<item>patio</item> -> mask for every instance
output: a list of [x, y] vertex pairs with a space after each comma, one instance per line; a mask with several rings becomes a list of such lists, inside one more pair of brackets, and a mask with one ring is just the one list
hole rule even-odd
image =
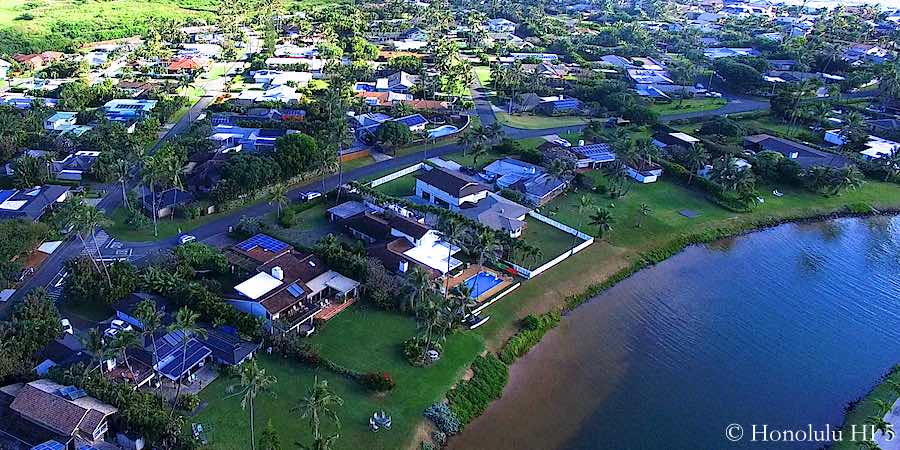
[[[180, 394], [184, 394], [188, 393], [197, 395], [206, 387], [218, 378], [219, 372], [210, 365], [206, 365], [193, 374], [193, 381], [189, 384], [183, 384], [181, 388]], [[176, 390], [176, 385], [172, 382], [166, 379], [158, 389], [159, 394], [169, 401], [174, 401]]]

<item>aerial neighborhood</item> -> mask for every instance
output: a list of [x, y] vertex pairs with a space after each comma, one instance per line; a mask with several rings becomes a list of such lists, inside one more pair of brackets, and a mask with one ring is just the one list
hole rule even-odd
[[0, 448], [13, 450], [278, 449], [294, 446], [321, 449], [443, 449], [461, 436], [505, 390], [511, 365], [580, 304], [616, 282], [685, 248], [783, 222], [847, 215], [861, 216], [900, 210], [900, 12], [869, 6], [791, 4], [761, 0], [532, 1], [470, 2], [440, 0], [361, 2], [184, 0], [83, 2], [13, 0], [0, 10]]

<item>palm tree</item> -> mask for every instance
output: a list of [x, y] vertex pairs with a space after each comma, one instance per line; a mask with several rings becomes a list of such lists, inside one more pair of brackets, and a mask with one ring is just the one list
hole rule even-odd
[[162, 326], [163, 313], [157, 310], [155, 301], [149, 300], [144, 300], [139, 303], [135, 309], [135, 317], [139, 320], [142, 325], [141, 336], [142, 334], [142, 340], [141, 344], [145, 344], [149, 337], [152, 347], [153, 365], [155, 368], [159, 363], [158, 351], [155, 339], [155, 334]]
[[[180, 332], [182, 341], [182, 354], [181, 367], [183, 368], [185, 364], [188, 344], [192, 336], [206, 337], [207, 330], [197, 325], [199, 314], [195, 313], [186, 307], [183, 307], [176, 313], [175, 320], [169, 327], [169, 332]], [[174, 416], [176, 405], [177, 407], [177, 399], [180, 393], [182, 384], [180, 380], [176, 380], [176, 387], [175, 400], [173, 403], [170, 417]]]
[[870, 425], [875, 432], [880, 431], [883, 435], [887, 435], [889, 432], [893, 433], [893, 426], [891, 423], [884, 420], [883, 415], [875, 416], [874, 415], [869, 417], [865, 420], [865, 424]]
[[444, 292], [444, 300], [446, 301], [448, 295], [449, 273], [454, 247], [462, 249], [462, 244], [460, 238], [463, 232], [464, 225], [460, 220], [453, 216], [445, 216], [441, 221], [439, 225], [439, 229], [448, 248], [447, 269], [445, 273]]
[[251, 449], [255, 450], [256, 446], [254, 423], [254, 401], [258, 394], [264, 392], [269, 392], [272, 385], [277, 382], [277, 378], [271, 375], [267, 375], [265, 369], [259, 367], [255, 359], [251, 360], [243, 364], [240, 369], [240, 383], [229, 386], [227, 389], [231, 396], [241, 395], [241, 407], [245, 410], [249, 407], [249, 416]]
[[486, 154], [487, 150], [486, 145], [482, 142], [478, 142], [471, 148], [471, 154], [473, 162], [473, 166], [477, 168], [477, 162], [478, 158]]
[[650, 215], [652, 212], [651, 208], [647, 204], [643, 203], [639, 207], [639, 217], [636, 223], [636, 228], [641, 228], [643, 222], [643, 218]]
[[302, 450], [332, 450], [334, 444], [340, 436], [339, 434], [334, 434], [329, 436], [320, 438], [314, 439], [313, 444], [308, 446], [304, 444], [298, 442], [294, 443]]
[[129, 376], [135, 376], [134, 372], [127, 354], [127, 349], [139, 346], [138, 345], [138, 335], [133, 332], [122, 332], [115, 336], [110, 343], [108, 348], [111, 355], [115, 355], [122, 358], [129, 372]]
[[96, 328], [91, 328], [87, 335], [83, 336], [81, 340], [82, 347], [90, 354], [90, 360], [86, 367], [83, 375], [86, 376], [92, 370], [98, 366], [103, 355], [107, 353], [106, 345], [99, 330]]
[[590, 224], [598, 228], [598, 236], [601, 240], [606, 233], [612, 230], [612, 226], [615, 221], [610, 212], [606, 209], [597, 207], [594, 212], [590, 217], [591, 221]]
[[411, 287], [411, 291], [407, 298], [407, 308], [417, 316], [419, 312], [419, 305], [423, 305], [427, 296], [431, 294], [435, 289], [433, 281], [429, 274], [418, 266], [415, 266], [407, 278], [407, 281]]
[[271, 187], [267, 196], [268, 204], [270, 205], [275, 204], [277, 208], [277, 217], [281, 219], [282, 213], [282, 209], [290, 203], [287, 195], [288, 189], [284, 183], [278, 183]]
[[80, 202], [69, 211], [72, 216], [71, 221], [77, 231], [83, 246], [87, 247], [84, 237], [85, 232], [91, 235], [93, 246], [97, 255], [95, 260], [92, 256], [96, 270], [105, 273], [109, 287], [112, 287], [111, 278], [106, 266], [102, 261], [102, 252], [96, 238], [96, 228], [103, 226], [110, 221], [95, 207]]
[[155, 193], [155, 184], [164, 178], [161, 172], [160, 165], [156, 157], [152, 155], [148, 155], [144, 157], [142, 173], [142, 180], [149, 185], [151, 197], [151, 205], [153, 212], [154, 236], [158, 238], [158, 218], [155, 212], [157, 210], [156, 205], [157, 199]]
[[872, 402], [877, 408], [881, 416], [883, 416], [889, 412], [893, 409], [893, 402], [888, 402], [880, 399], [876, 399]]
[[312, 429], [314, 440], [319, 441], [322, 437], [320, 430], [321, 422], [323, 418], [331, 418], [339, 429], [340, 427], [340, 420], [335, 409], [343, 405], [343, 400], [329, 388], [327, 380], [323, 380], [319, 381], [317, 376], [314, 381], [314, 385], [308, 389], [306, 395], [301, 400], [298, 405], [291, 409], [292, 412], [299, 412], [302, 418], [307, 418]]
[[689, 177], [688, 184], [692, 183], [693, 176], [704, 167], [706, 163], [709, 159], [709, 155], [702, 143], [698, 143], [689, 148], [687, 153], [685, 156], [689, 171]]
[[874, 441], [868, 440], [867, 441], [863, 441], [858, 443], [858, 446], [859, 450], [882, 450], [880, 446], [876, 443]]
[[[581, 227], [584, 219], [583, 213], [587, 210], [593, 206], [593, 202], [591, 198], [585, 195], [582, 195], [579, 200], [578, 209], [578, 215], [579, 219], [578, 224], [576, 231], [580, 232]], [[574, 250], [577, 244], [579, 238], [577, 234], [573, 234], [573, 242], [572, 247], [570, 252], [570, 256], [574, 254]]]

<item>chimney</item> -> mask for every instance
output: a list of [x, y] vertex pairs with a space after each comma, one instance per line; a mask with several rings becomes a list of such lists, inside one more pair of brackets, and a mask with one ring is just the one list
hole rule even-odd
[[284, 277], [283, 269], [279, 266], [276, 266], [271, 269], [271, 276], [281, 281], [283, 281]]
[[582, 139], [583, 140], [578, 140], [578, 141], [577, 145], [579, 146], [583, 146], [585, 145], [585, 141]]

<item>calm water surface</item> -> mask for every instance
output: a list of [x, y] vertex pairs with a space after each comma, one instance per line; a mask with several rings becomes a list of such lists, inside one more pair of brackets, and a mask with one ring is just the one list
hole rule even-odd
[[819, 448], [820, 444], [789, 444], [731, 443], [723, 438], [727, 424], [768, 424], [773, 428], [792, 429], [841, 424], [843, 405], [865, 393], [878, 378], [900, 359], [900, 218], [848, 219], [814, 224], [788, 225], [707, 246], [696, 246], [621, 283], [576, 310], [511, 369], [511, 380], [502, 398], [452, 442], [454, 449], [628, 449]]

